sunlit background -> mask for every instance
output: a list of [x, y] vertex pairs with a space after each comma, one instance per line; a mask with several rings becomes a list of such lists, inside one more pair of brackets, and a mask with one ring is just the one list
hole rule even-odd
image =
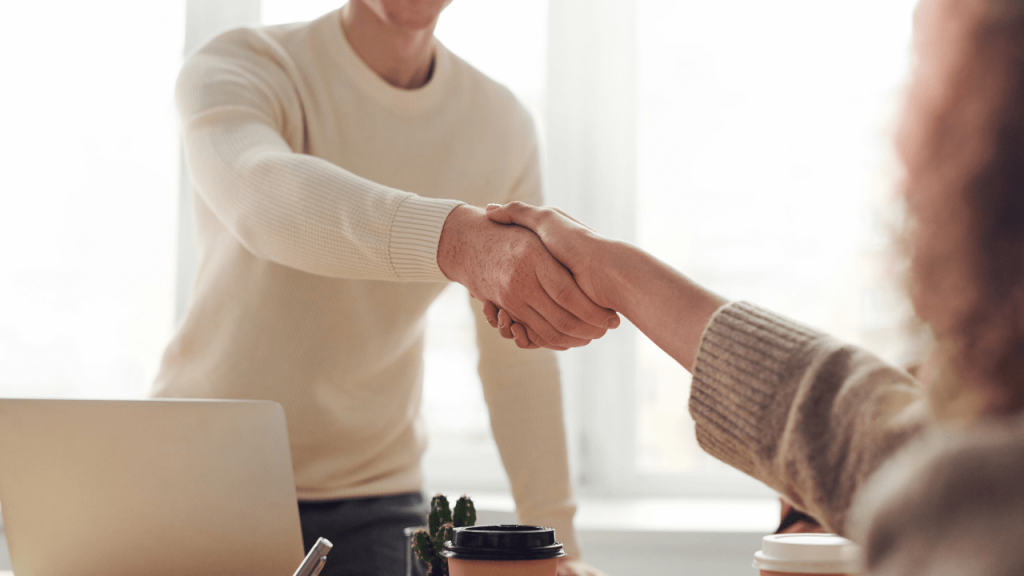
[[[637, 0], [631, 5], [632, 71], [613, 82], [635, 102], [635, 187], [620, 192], [635, 209], [634, 242], [724, 295], [756, 302], [865, 346], [898, 363], [913, 361], [914, 348], [902, 329], [907, 313], [889, 240], [897, 218], [899, 169], [889, 144], [910, 59], [912, 0], [882, 0], [842, 3], [802, 0], [758, 1]], [[185, 0], [150, 2], [96, 0], [89, 2], [16, 3], [2, 8], [10, 23], [0, 40], [6, 63], [4, 88], [0, 91], [5, 137], [0, 145], [5, 208], [0, 215], [0, 396], [137, 397], [146, 393], [174, 327], [180, 148], [171, 92], [185, 42]], [[754, 490], [698, 451], [687, 409], [689, 375], [644, 338], [636, 337], [631, 349], [614, 352], [635, 358], [633, 379], [567, 383], [569, 434], [582, 490], [597, 493], [687, 495], [685, 477], [733, 478], [739, 494]], [[476, 370], [473, 330], [466, 291], [453, 285], [430, 311], [424, 411], [432, 441], [426, 467], [431, 485], [503, 491], [507, 487], [490, 431]], [[543, 149], [556, 121], [563, 130], [571, 118], [545, 118], [552, 96], [547, 79], [571, 70], [551, 69], [549, 38], [559, 38], [572, 21], [550, 19], [547, 0], [456, 0], [444, 13], [436, 34], [448, 48], [514, 91], [536, 119]], [[611, 415], [584, 413], [594, 405], [576, 400], [590, 386], [625, 390], [631, 399], [623, 435], [595, 447], [586, 442], [595, 421]], [[309, 20], [339, 6], [325, 0], [262, 0], [262, 24]], [[581, 445], [619, 455], [627, 483], [608, 483], [588, 471]], [[606, 195], [586, 199], [596, 212], [614, 204]], [[599, 94], [595, 102], [615, 101], [616, 94]]]
[[173, 328], [174, 258], [178, 185], [178, 138], [172, 91], [184, 43], [185, 1], [145, 2], [102, 0], [94, 2], [6, 2], [0, 10], [7, 24], [0, 38], [5, 77], [0, 93], [3, 132], [0, 155], [4, 209], [0, 210], [0, 396], [136, 396], [144, 393], [155, 374], [159, 356]]
[[[914, 1], [875, 0], [853, 3], [810, 0], [698, 2], [639, 0], [637, 4], [637, 116], [638, 244], [727, 297], [755, 302], [867, 347], [896, 363], [912, 362], [915, 350], [902, 329], [908, 313], [899, 289], [898, 263], [892, 258], [891, 241], [899, 209], [895, 187], [899, 174], [890, 141], [910, 60], [910, 26]], [[721, 465], [698, 450], [687, 411], [689, 374], [643, 337], [638, 340], [636, 467], [643, 473], [665, 475]]]

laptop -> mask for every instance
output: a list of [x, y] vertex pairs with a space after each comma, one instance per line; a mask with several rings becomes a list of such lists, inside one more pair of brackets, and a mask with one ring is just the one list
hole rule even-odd
[[304, 557], [291, 459], [283, 410], [274, 402], [201, 400], [60, 400], [0, 399], [0, 503], [14, 572], [19, 576], [291, 576]]

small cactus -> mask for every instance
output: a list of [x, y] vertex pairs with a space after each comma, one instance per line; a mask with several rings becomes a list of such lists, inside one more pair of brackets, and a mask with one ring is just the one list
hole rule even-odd
[[431, 503], [428, 524], [429, 530], [432, 536], [436, 535], [441, 525], [452, 522], [452, 516], [447, 498], [444, 495], [438, 494], [432, 498]]
[[429, 566], [428, 571], [428, 575], [439, 576], [434, 573], [434, 567], [437, 562], [435, 554], [429, 533], [425, 530], [421, 528], [415, 532], [413, 536], [412, 547], [417, 556]]
[[439, 557], [444, 548], [444, 543], [452, 538], [454, 529], [452, 523], [442, 524], [436, 535], [432, 537], [432, 541], [434, 550]]
[[472, 501], [466, 496], [462, 496], [457, 502], [455, 507], [454, 520], [447, 498], [440, 493], [432, 497], [427, 529], [421, 528], [415, 532], [413, 536], [412, 547], [418, 557], [428, 565], [427, 576], [448, 576], [448, 565], [447, 560], [441, 553], [445, 542], [452, 539], [455, 527], [470, 526], [476, 525], [476, 512]]
[[476, 522], [476, 512], [472, 500], [464, 494], [456, 503], [453, 514], [453, 521], [454, 527], [474, 526]]

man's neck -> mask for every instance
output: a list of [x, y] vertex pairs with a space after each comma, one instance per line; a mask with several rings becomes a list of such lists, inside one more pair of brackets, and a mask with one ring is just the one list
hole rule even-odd
[[430, 79], [433, 69], [434, 52], [433, 37], [433, 26], [418, 30], [407, 30], [396, 27], [382, 20], [370, 9], [361, 2], [355, 1], [348, 4], [341, 14], [341, 25], [350, 44], [361, 59], [382, 78], [390, 84], [402, 89], [415, 89], [424, 86]]

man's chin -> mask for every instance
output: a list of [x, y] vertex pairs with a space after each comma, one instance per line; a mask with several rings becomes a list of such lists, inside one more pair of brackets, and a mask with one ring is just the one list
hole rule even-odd
[[415, 3], [422, 5], [398, 7], [387, 11], [387, 20], [392, 26], [409, 31], [418, 31], [430, 28], [434, 26], [441, 12], [448, 2], [439, 2], [435, 1], [421, 2]]

